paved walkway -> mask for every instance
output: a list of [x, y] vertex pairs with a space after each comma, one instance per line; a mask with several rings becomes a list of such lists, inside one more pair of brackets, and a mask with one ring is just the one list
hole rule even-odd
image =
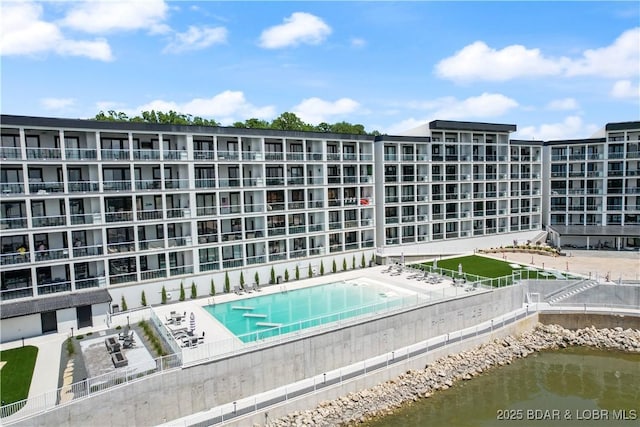
[[587, 277], [598, 278], [604, 282], [608, 276], [609, 281], [616, 282], [620, 279], [631, 281], [640, 281], [640, 253], [624, 251], [584, 251], [571, 250], [566, 252], [566, 256], [555, 257], [544, 255], [534, 255], [523, 253], [506, 253], [482, 254], [497, 259], [504, 259], [522, 264], [531, 265], [539, 268], [554, 269], [579, 274]]

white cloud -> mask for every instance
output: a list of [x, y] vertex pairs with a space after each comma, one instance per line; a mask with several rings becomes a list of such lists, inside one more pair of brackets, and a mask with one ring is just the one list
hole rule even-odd
[[610, 45], [602, 48], [585, 50], [579, 58], [559, 57], [547, 57], [539, 49], [526, 47], [521, 45], [512, 45], [499, 49], [492, 48], [482, 41], [478, 41], [466, 46], [451, 56], [440, 61], [435, 67], [435, 74], [442, 78], [460, 82], [481, 81], [504, 81], [519, 78], [554, 76], [593, 76], [607, 78], [622, 78], [640, 74], [640, 28], [634, 28], [623, 33]]
[[73, 3], [73, 7], [61, 22], [65, 26], [92, 34], [101, 34], [119, 31], [127, 31], [144, 29], [154, 33], [163, 33], [169, 30], [163, 22], [166, 17], [168, 7], [164, 0], [125, 1], [121, 0], [110, 1], [102, 0], [90, 0], [77, 3]]
[[314, 45], [323, 42], [332, 30], [324, 21], [314, 15], [302, 12], [295, 12], [288, 18], [284, 18], [284, 24], [271, 27], [263, 31], [260, 37], [259, 45], [264, 48], [273, 49], [282, 48], [290, 46], [296, 46], [300, 44], [309, 44]]
[[186, 32], [180, 33], [175, 33], [171, 42], [167, 45], [163, 51], [165, 53], [178, 53], [186, 51], [201, 50], [215, 44], [221, 44], [226, 42], [227, 38], [227, 29], [223, 27], [202, 27], [190, 26]]
[[113, 59], [110, 47], [106, 40], [100, 38], [92, 40], [74, 40], [65, 37], [56, 25], [42, 20], [42, 5], [35, 3], [4, 3], [0, 21], [2, 29], [0, 33], [0, 55], [41, 55], [51, 52], [65, 56], [82, 56], [97, 60], [108, 61]]
[[306, 99], [293, 108], [293, 112], [302, 120], [305, 122], [316, 125], [322, 122], [326, 122], [331, 121], [327, 118], [333, 116], [347, 115], [355, 112], [361, 107], [358, 102], [348, 98], [341, 98], [334, 102], [326, 101], [315, 97]]
[[555, 140], [574, 139], [587, 138], [599, 129], [596, 125], [584, 123], [581, 116], [567, 116], [561, 123], [542, 124], [537, 126], [526, 126], [520, 129], [514, 134], [513, 138], [517, 139], [532, 140]]
[[439, 77], [456, 81], [474, 81], [478, 80], [499, 81], [504, 81], [520, 77], [539, 77], [559, 74], [563, 68], [563, 63], [568, 61], [565, 59], [555, 60], [543, 57], [539, 49], [529, 49], [520, 45], [512, 45], [499, 50], [493, 49], [481, 41], [477, 41], [460, 50], [454, 55], [439, 62], [436, 66], [436, 73]]
[[360, 48], [365, 46], [367, 43], [365, 39], [359, 38], [352, 38], [350, 41], [351, 46], [356, 48]]
[[547, 104], [546, 108], [550, 110], [560, 111], [563, 110], [575, 110], [579, 108], [579, 103], [573, 98], [565, 98], [553, 100]]
[[432, 115], [440, 119], [460, 119], [483, 118], [495, 117], [503, 115], [519, 105], [515, 100], [501, 94], [484, 93], [479, 96], [467, 98], [463, 100], [458, 100], [454, 98], [443, 98], [439, 100], [440, 106]]
[[39, 101], [44, 108], [50, 110], [58, 110], [65, 109], [75, 104], [75, 100], [71, 98], [44, 98]]
[[635, 85], [629, 80], [620, 80], [615, 82], [610, 93], [611, 96], [615, 98], [640, 98], [640, 85], [636, 83]]
[[582, 58], [572, 61], [566, 72], [567, 76], [589, 75], [613, 78], [622, 78], [640, 75], [640, 27], [623, 32], [611, 45], [602, 48], [585, 50]]
[[269, 106], [257, 107], [248, 102], [245, 98], [243, 92], [237, 91], [226, 91], [209, 98], [197, 98], [181, 103], [173, 101], [159, 100], [154, 100], [137, 108], [136, 114], [142, 111], [146, 111], [153, 110], [166, 112], [170, 110], [185, 114], [189, 114], [213, 119], [225, 125], [229, 125], [236, 121], [243, 121], [249, 118], [268, 119], [273, 118], [276, 113], [275, 106]]

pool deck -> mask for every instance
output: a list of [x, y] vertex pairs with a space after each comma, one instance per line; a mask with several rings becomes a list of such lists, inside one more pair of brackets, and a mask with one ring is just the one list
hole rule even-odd
[[[205, 332], [204, 338], [200, 343], [205, 344], [231, 339], [240, 340], [204, 309], [204, 306], [237, 301], [241, 303], [253, 297], [342, 281], [350, 281], [373, 284], [387, 287], [400, 295], [419, 295], [427, 300], [435, 301], [440, 299], [466, 295], [465, 289], [459, 286], [454, 286], [452, 280], [444, 279], [439, 283], [433, 284], [410, 278], [413, 273], [405, 271], [401, 273], [388, 271], [389, 266], [378, 266], [370, 268], [360, 269], [328, 274], [281, 284], [259, 286], [261, 291], [254, 291], [250, 293], [237, 294], [233, 292], [174, 303], [153, 307], [154, 311], [170, 331], [181, 329], [190, 329], [190, 315], [194, 314], [196, 328], [193, 336], [201, 336]], [[171, 324], [168, 320], [171, 316], [171, 312], [175, 312], [184, 316], [179, 325]]]

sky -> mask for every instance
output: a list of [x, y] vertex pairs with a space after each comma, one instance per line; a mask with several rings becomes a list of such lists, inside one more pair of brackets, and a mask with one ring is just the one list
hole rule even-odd
[[133, 117], [146, 110], [174, 111], [215, 120], [225, 126], [255, 117], [269, 122], [284, 112], [292, 112], [309, 124], [345, 122], [364, 125], [366, 130], [397, 135], [435, 119], [517, 124], [514, 138], [544, 140], [588, 138], [609, 122], [640, 120], [640, 4], [632, 1], [583, 2], [381, 1], [260, 1], [62, 1], [42, 2], [1, 0], [0, 7], [1, 112], [5, 114], [92, 119], [99, 111], [122, 111]]

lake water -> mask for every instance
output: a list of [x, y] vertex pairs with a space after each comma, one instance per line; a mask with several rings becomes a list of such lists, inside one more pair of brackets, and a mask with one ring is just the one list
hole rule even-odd
[[562, 350], [538, 353], [515, 361], [510, 365], [494, 369], [469, 381], [458, 382], [451, 389], [435, 393], [432, 397], [407, 405], [392, 415], [366, 424], [367, 427], [424, 426], [486, 427], [493, 426], [636, 426], [640, 426], [640, 355], [586, 348], [571, 348]]

